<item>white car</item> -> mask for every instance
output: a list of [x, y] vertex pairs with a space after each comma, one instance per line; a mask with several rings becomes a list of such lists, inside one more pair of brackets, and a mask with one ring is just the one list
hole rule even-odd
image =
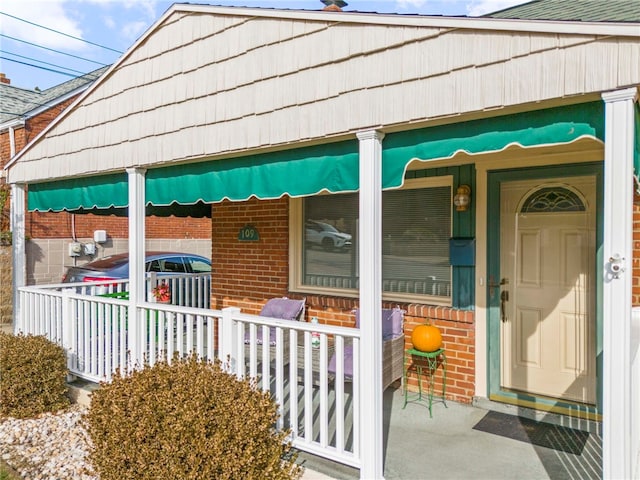
[[341, 232], [331, 225], [326, 223], [313, 220], [307, 220], [305, 224], [305, 238], [308, 246], [313, 245], [320, 246], [327, 251], [342, 250], [351, 246], [352, 235], [342, 232]]

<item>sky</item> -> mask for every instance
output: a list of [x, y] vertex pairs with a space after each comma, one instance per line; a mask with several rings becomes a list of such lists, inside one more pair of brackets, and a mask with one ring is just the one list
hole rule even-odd
[[[4, 73], [14, 87], [44, 90], [117, 61], [135, 42], [143, 33], [151, 27], [174, 2], [163, 0], [0, 0], [0, 73]], [[457, 16], [461, 15], [476, 16], [526, 2], [529, 0], [348, 0], [344, 11]], [[183, 3], [309, 10], [320, 10], [324, 6], [320, 0], [184, 0]]]

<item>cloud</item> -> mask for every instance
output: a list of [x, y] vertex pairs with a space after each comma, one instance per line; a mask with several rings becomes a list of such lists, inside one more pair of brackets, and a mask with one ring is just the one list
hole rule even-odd
[[470, 0], [466, 6], [467, 12], [469, 16], [479, 16], [507, 8], [519, 4], [526, 3], [526, 0]]
[[[23, 1], [3, 2], [1, 11], [17, 17], [58, 31], [74, 37], [84, 38], [84, 33], [79, 18], [70, 10], [65, 9], [65, 0], [47, 0], [43, 1], [33, 0], [25, 0]], [[44, 46], [50, 48], [76, 52], [86, 50], [85, 43], [27, 23], [3, 15], [2, 22], [2, 30], [4, 34]]]
[[111, 30], [115, 30], [118, 37], [118, 44], [130, 45], [134, 41], [151, 25], [159, 18], [161, 14], [170, 2], [155, 0], [83, 0], [87, 3], [94, 4], [105, 12], [109, 12], [102, 19], [103, 24]]
[[149, 25], [148, 22], [142, 21], [135, 21], [126, 23], [120, 28], [120, 34], [125, 38], [130, 40], [134, 40], [138, 38], [146, 29]]
[[397, 8], [400, 10], [405, 10], [424, 7], [423, 6], [427, 3], [427, 0], [396, 0]]

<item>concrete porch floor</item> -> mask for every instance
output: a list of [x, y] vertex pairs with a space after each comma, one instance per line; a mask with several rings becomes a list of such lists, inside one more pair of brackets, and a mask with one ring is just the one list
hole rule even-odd
[[[384, 451], [384, 475], [386, 480], [455, 479], [555, 479], [593, 479], [602, 478], [601, 456], [602, 447], [599, 423], [580, 421], [580, 428], [591, 432], [581, 455], [577, 455], [475, 430], [473, 426], [488, 412], [487, 408], [531, 418], [541, 416], [530, 410], [486, 402], [484, 408], [447, 401], [448, 409], [441, 403], [433, 403], [433, 418], [429, 418], [428, 408], [424, 404], [410, 403], [403, 409], [404, 399], [400, 388], [390, 388], [385, 391], [384, 404], [384, 428], [385, 432]], [[339, 479], [359, 479], [359, 471], [301, 452], [299, 456], [300, 463], [310, 470], [304, 478], [309, 480], [326, 478]], [[559, 424], [564, 420], [560, 416], [544, 414], [544, 421]]]

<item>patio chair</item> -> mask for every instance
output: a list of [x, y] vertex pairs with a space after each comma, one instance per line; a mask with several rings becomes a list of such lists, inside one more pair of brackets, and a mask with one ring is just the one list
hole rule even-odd
[[[297, 300], [282, 297], [268, 300], [261, 310], [259, 316], [288, 320], [301, 321], [304, 317], [305, 305], [306, 299]], [[270, 327], [269, 332], [269, 338], [270, 358], [274, 360], [276, 351], [276, 327]], [[258, 346], [258, 357], [262, 357], [263, 334], [263, 330], [262, 326], [257, 326], [256, 333], [256, 342]], [[289, 358], [289, 347], [288, 334], [283, 335], [284, 362], [287, 363]], [[250, 332], [246, 329], [244, 338], [245, 348], [245, 358], [248, 358], [249, 354]]]
[[[403, 324], [405, 311], [397, 307], [392, 309], [382, 309], [383, 371], [383, 390], [396, 380], [402, 378], [403, 372], [404, 339]], [[345, 379], [351, 380], [353, 375], [353, 346], [350, 344], [344, 346], [344, 369]], [[328, 371], [335, 375], [336, 371], [336, 354], [334, 353], [329, 362]], [[356, 329], [360, 327], [359, 309], [355, 309], [356, 325]]]

